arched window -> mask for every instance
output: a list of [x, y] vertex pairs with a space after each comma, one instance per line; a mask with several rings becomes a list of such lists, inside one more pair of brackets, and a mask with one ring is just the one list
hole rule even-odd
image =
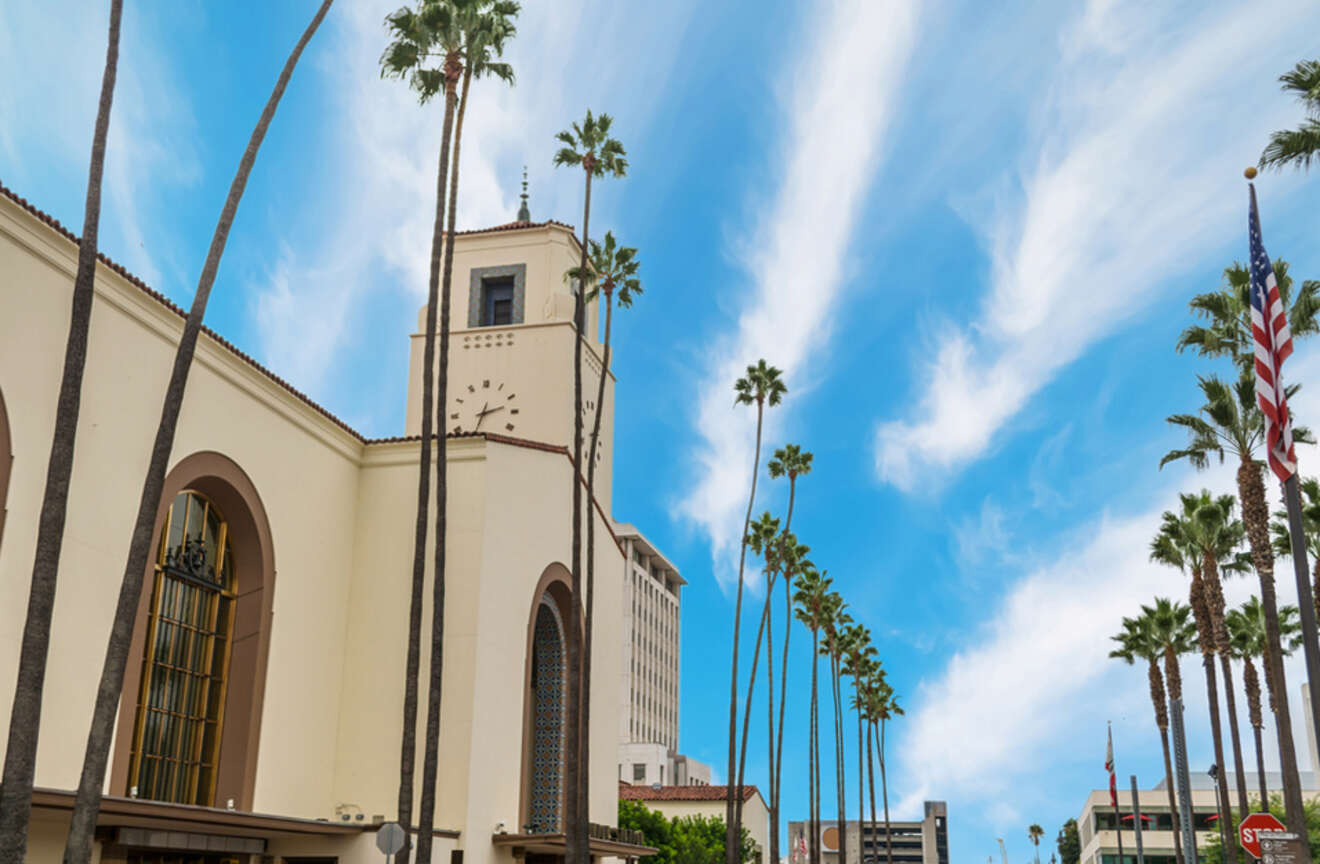
[[542, 595], [537, 608], [532, 643], [530, 690], [529, 696], [532, 708], [532, 733], [530, 741], [531, 776], [527, 823], [532, 833], [547, 833], [561, 830], [561, 812], [564, 736], [566, 654], [563, 622], [557, 605], [548, 592]]
[[167, 515], [156, 560], [129, 769], [129, 783], [139, 798], [208, 806], [214, 803], [235, 615], [235, 575], [226, 520], [209, 499], [198, 492], [187, 489], [176, 496]]

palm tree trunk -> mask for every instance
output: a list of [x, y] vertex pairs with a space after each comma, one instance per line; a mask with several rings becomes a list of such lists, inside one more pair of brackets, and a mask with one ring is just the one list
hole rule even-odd
[[207, 303], [233, 221], [258, 150], [303, 50], [326, 15], [333, 0], [324, 0], [287, 60], [245, 149], [217, 225], [181, 337], [164, 400], [133, 532], [95, 702], [80, 781], [73, 809], [64, 859], [69, 864], [86, 864], [90, 857], [92, 837], [101, 799], [105, 772], [141, 588], [148, 563], [154, 526], [189, 372]]
[[1216, 763], [1219, 767], [1217, 780], [1219, 817], [1218, 826], [1227, 864], [1236, 864], [1237, 856], [1236, 844], [1230, 838], [1231, 817], [1224, 759], [1214, 658], [1215, 650], [1212, 621], [1209, 612], [1210, 605], [1206, 583], [1199, 570], [1194, 570], [1190, 590], [1190, 601], [1196, 623], [1206, 681], [1209, 716]]
[[887, 796], [887, 776], [885, 762], [885, 736], [886, 718], [882, 715], [879, 722], [879, 742], [878, 753], [881, 776], [881, 783], [884, 813], [884, 820], [886, 837], [887, 857], [888, 864], [893, 864], [893, 858], [892, 839], [889, 810]]
[[[581, 620], [582, 582], [582, 494], [581, 474], [583, 433], [582, 406], [582, 358], [585, 323], [585, 284], [579, 284], [575, 292], [574, 317], [574, 384], [572, 488], [571, 588], [572, 604], [569, 624], [568, 657], [569, 684], [566, 703], [566, 736], [564, 778], [565, 822], [565, 864], [586, 864], [589, 856], [589, 843], [587, 835], [587, 814], [582, 812], [580, 759], [585, 748], [582, 738], [582, 624]], [[591, 171], [588, 164], [585, 169], [583, 233], [581, 244], [580, 272], [586, 274], [588, 255]]]
[[605, 310], [605, 325], [601, 372], [599, 381], [587, 462], [587, 504], [591, 518], [587, 518], [586, 571], [586, 605], [584, 647], [582, 662], [583, 670], [581, 720], [583, 746], [581, 753], [580, 788], [581, 812], [590, 815], [590, 711], [594, 616], [594, 502], [596, 457], [602, 420], [606, 380], [609, 374], [611, 354], [612, 291], [602, 286]]
[[1166, 788], [1172, 818], [1175, 849], [1175, 858], [1178, 864], [1182, 864], [1183, 858], [1180, 834], [1177, 823], [1177, 813], [1169, 745], [1167, 704], [1164, 683], [1158, 660], [1151, 656], [1148, 660], [1148, 677], [1150, 694], [1155, 717], [1156, 726], [1159, 731], [1163, 750]]
[[[740, 625], [746, 551], [747, 544], [746, 539], [755, 498], [763, 424], [763, 403], [758, 400], [756, 436], [751, 487], [740, 545], [740, 556], [735, 608], [731, 670], [731, 687], [729, 721], [728, 785], [726, 803], [726, 864], [739, 864], [740, 837], [736, 832], [736, 815], [735, 790], [737, 734], [737, 683]], [[736, 797], [741, 800], [741, 789], [738, 788]]]
[[1320, 554], [1313, 553], [1316, 562], [1313, 566], [1313, 584], [1312, 588], [1314, 605], [1317, 611], [1317, 620], [1320, 620]]
[[[442, 428], [436, 439], [436, 501], [431, 634], [427, 712], [424, 743], [423, 774], [418, 822], [417, 864], [430, 864], [433, 846], [433, 831], [439, 752], [440, 715], [443, 695], [443, 652], [446, 580], [447, 520], [447, 439]], [[446, 246], [442, 226], [441, 211], [439, 205], [432, 240], [431, 283], [441, 282], [440, 303], [438, 375], [436, 381], [435, 402], [442, 412], [447, 402], [447, 371], [451, 306], [449, 286], [452, 272], [452, 244]], [[454, 53], [446, 58], [446, 101], [442, 139], [440, 174], [446, 174], [450, 166], [450, 147], [454, 140], [455, 114], [458, 104], [457, 88], [460, 60]], [[456, 188], [451, 181], [449, 192], [451, 236], [456, 197]], [[457, 150], [455, 146], [453, 162], [457, 163]], [[441, 256], [444, 250], [443, 275]]]
[[[425, 574], [425, 549], [429, 520], [430, 483], [433, 436], [435, 349], [440, 301], [437, 283], [433, 278], [428, 295], [423, 367], [422, 411], [418, 504], [415, 530], [413, 572], [409, 620], [409, 641], [407, 651], [398, 812], [399, 823], [411, 832], [415, 768], [417, 707], [419, 683], [421, 627]], [[471, 73], [469, 68], [464, 74], [463, 89], [455, 122], [451, 175], [448, 190], [448, 214], [444, 255], [448, 269], [452, 272], [459, 150]], [[441, 204], [447, 194], [444, 179], [447, 175], [443, 163], [438, 168], [436, 227], [446, 214]], [[412, 844], [407, 842], [396, 858], [396, 864], [408, 864]], [[436, 233], [433, 229], [433, 258], [440, 253], [434, 246]], [[449, 284], [446, 278], [443, 293], [449, 294]], [[438, 434], [443, 441], [445, 431], [442, 424]], [[447, 351], [441, 366], [447, 371]], [[441, 460], [441, 470], [447, 469]]]
[[[873, 849], [877, 845], [875, 839], [875, 827], [877, 822], [876, 799], [875, 795], [874, 770], [875, 765], [874, 758], [873, 742], [875, 735], [875, 719], [868, 718], [867, 722], [866, 737], [867, 759], [870, 812], [870, 825]], [[873, 855], [873, 859], [878, 858], [878, 849], [877, 854]]]
[[1267, 648], [1265, 660], [1267, 671], [1266, 680], [1276, 718], [1276, 728], [1281, 765], [1287, 828], [1290, 833], [1306, 834], [1307, 827], [1288, 703], [1286, 681], [1282, 660], [1278, 610], [1273, 573], [1273, 557], [1269, 535], [1269, 512], [1260, 465], [1246, 457], [1240, 464], [1237, 474], [1239, 494], [1254, 565], [1258, 575], [1265, 618]]
[[846, 797], [846, 783], [842, 710], [840, 661], [836, 655], [832, 654], [831, 659], [833, 678], [833, 705], [835, 740], [836, 786], [837, 808], [836, 816], [839, 829], [839, 864], [847, 864]]
[[756, 636], [753, 656], [750, 668], [746, 699], [744, 706], [741, 740], [739, 747], [739, 754], [737, 778], [737, 786], [740, 791], [736, 798], [734, 820], [734, 837], [741, 837], [742, 819], [744, 801], [741, 791], [744, 783], [746, 755], [749, 733], [750, 718], [755, 679], [759, 663], [760, 649], [765, 637], [770, 608], [770, 600], [774, 583], [774, 571], [767, 571], [767, 594]]
[[1215, 646], [1220, 658], [1225, 690], [1225, 703], [1229, 721], [1230, 737], [1233, 750], [1239, 810], [1244, 814], [1249, 812], [1244, 768], [1230, 658], [1232, 653], [1225, 621], [1225, 603], [1217, 563], [1212, 556], [1207, 556], [1203, 580], [1207, 596], [1207, 609], [1212, 622]]
[[810, 808], [812, 828], [810, 851], [810, 864], [820, 864], [819, 834], [820, 830], [820, 775], [818, 705], [818, 664], [819, 642], [817, 631], [813, 630], [811, 693], [811, 702], [810, 757], [812, 779], [810, 793], [812, 797]]
[[1268, 811], [1269, 798], [1263, 760], [1262, 733], [1263, 720], [1261, 706], [1261, 689], [1258, 675], [1250, 655], [1243, 656], [1244, 688], [1248, 701], [1249, 721], [1253, 729], [1260, 794], [1261, 812]]
[[[774, 664], [773, 639], [773, 617], [770, 609], [771, 585], [767, 583], [767, 592], [766, 613], [767, 617], [766, 634], [767, 681], [767, 731], [769, 803], [774, 806], [777, 789], [777, 778], [775, 772], [775, 730], [774, 719], [775, 693], [773, 673]], [[780, 860], [777, 828], [768, 839], [770, 855], [769, 860], [775, 864]]]
[[123, 0], [111, 0], [107, 50], [92, 142], [82, 234], [72, 298], [71, 317], [41, 511], [28, 606], [24, 626], [0, 792], [0, 861], [17, 863], [25, 858], [48, 648], [73, 461], [93, 299], [106, 140], [116, 78]]
[[863, 724], [862, 719], [860, 686], [859, 684], [858, 697], [857, 722], [858, 742], [858, 767], [857, 782], [859, 803], [858, 810], [859, 831], [857, 857], [858, 864], [865, 864], [864, 858], [865, 840], [865, 778], [863, 762]]
[[[770, 809], [770, 817], [772, 838], [777, 838], [779, 833], [780, 813], [780, 802], [782, 791], [783, 734], [785, 714], [789, 640], [793, 619], [792, 615], [791, 580], [790, 576], [786, 571], [784, 579], [785, 603], [785, 630], [782, 654], [778, 722], [776, 736], [775, 757], [770, 766], [775, 779], [772, 790], [772, 801]], [[790, 494], [785, 524], [785, 533], [789, 530], [793, 513], [795, 486], [795, 477], [790, 475]], [[778, 858], [772, 858], [771, 864], [778, 864]], [[772, 845], [777, 843], [777, 839], [772, 839]]]

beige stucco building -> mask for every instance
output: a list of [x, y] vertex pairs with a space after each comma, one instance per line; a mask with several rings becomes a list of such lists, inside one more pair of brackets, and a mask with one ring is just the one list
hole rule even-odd
[[[209, 330], [198, 343], [157, 522], [157, 553], [145, 579], [98, 830], [100, 860], [154, 861], [188, 848], [200, 864], [256, 857], [377, 861], [372, 825], [395, 818], [418, 468], [422, 342], [420, 323], [412, 345], [406, 428], [402, 437], [369, 441]], [[568, 225], [524, 221], [459, 236], [455, 255], [449, 400], [439, 418], [448, 438], [447, 581], [436, 861], [460, 850], [465, 864], [547, 858], [559, 849], [562, 713], [572, 477], [572, 297], [561, 275], [576, 263], [579, 248]], [[169, 370], [183, 323], [182, 311], [104, 258], [99, 266], [41, 725], [29, 860], [59, 861], [122, 567]], [[0, 693], [12, 697], [69, 313], [77, 240], [54, 221], [0, 186]], [[622, 635], [617, 615], [597, 614], [593, 658], [590, 820], [615, 825]], [[597, 493], [583, 514], [596, 522], [596, 609], [620, 609], [622, 551], [611, 516], [613, 378], [601, 406], [594, 405], [600, 365], [593, 304], [586, 350], [587, 416], [603, 411]], [[638, 847], [598, 838], [592, 848], [600, 857], [636, 855]], [[422, 633], [430, 632], [430, 564]], [[0, 742], [9, 721], [0, 711]]]
[[[852, 820], [842, 823], [842, 830], [846, 836], [849, 860], [856, 860], [856, 852], [860, 847], [864, 864], [894, 863], [899, 864], [949, 864], [947, 803], [943, 801], [924, 801], [922, 821], [866, 821]], [[823, 864], [839, 864], [841, 833], [840, 823], [835, 820], [823, 820], [819, 823], [820, 835], [820, 856]], [[789, 846], [785, 858], [791, 864], [805, 864], [809, 856], [808, 822], [790, 821], [788, 825]]]

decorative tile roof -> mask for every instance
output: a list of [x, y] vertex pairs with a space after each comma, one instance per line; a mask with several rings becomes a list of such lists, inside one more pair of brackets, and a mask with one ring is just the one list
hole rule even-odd
[[567, 229], [571, 235], [575, 233], [574, 226], [555, 220], [547, 220], [539, 222], [533, 221], [518, 220], [486, 228], [455, 231], [456, 236], [480, 234], [537, 228], [553, 226]]
[[[655, 786], [633, 785], [620, 781], [618, 791], [618, 795], [621, 800], [650, 801], [687, 801], [698, 802], [727, 800], [728, 787], [723, 785]], [[759, 794], [756, 785], [744, 785], [742, 789], [744, 802]]]

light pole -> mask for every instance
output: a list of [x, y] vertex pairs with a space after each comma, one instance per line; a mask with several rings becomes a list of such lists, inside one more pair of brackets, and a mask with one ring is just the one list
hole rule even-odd
[[1212, 763], [1207, 771], [1208, 776], [1210, 777], [1215, 790], [1216, 798], [1216, 811], [1221, 818], [1224, 811], [1218, 783], [1218, 777], [1219, 767], [1216, 763]]

